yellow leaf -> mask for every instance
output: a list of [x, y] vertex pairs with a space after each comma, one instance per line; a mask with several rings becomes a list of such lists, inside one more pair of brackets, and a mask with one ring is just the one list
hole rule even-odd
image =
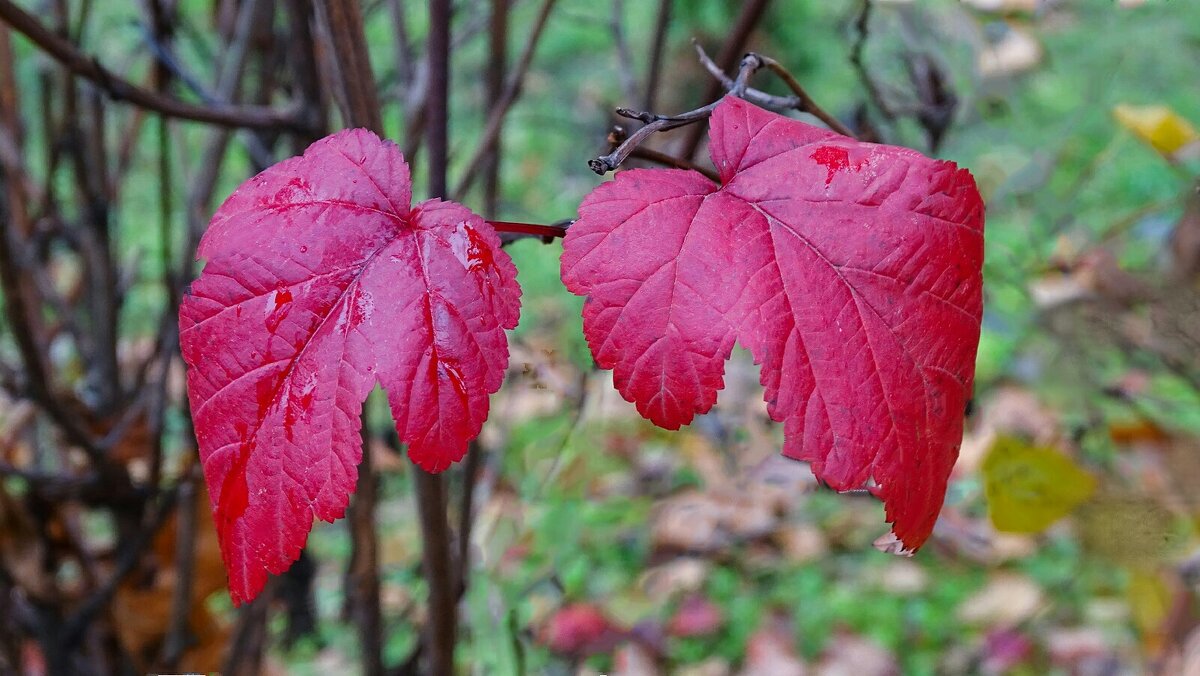
[[1183, 147], [1200, 140], [1200, 136], [1191, 124], [1168, 107], [1160, 105], [1138, 106], [1119, 104], [1114, 109], [1114, 114], [1119, 123], [1128, 129], [1163, 155], [1172, 156]]
[[1156, 571], [1139, 568], [1131, 570], [1126, 595], [1133, 621], [1143, 638], [1143, 643], [1148, 650], [1157, 652], [1163, 638], [1163, 626], [1171, 609], [1173, 599], [1171, 590], [1162, 576]]
[[981, 465], [991, 520], [998, 531], [1025, 533], [1035, 533], [1043, 530], [1089, 498], [1095, 490], [1096, 482], [1090, 474], [1080, 468], [1069, 458], [1051, 448], [1030, 446], [1019, 440], [1009, 437], [998, 437]]

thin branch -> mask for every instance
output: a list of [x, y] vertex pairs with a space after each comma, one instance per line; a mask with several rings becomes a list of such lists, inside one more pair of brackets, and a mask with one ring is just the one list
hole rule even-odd
[[197, 500], [195, 468], [192, 464], [179, 485], [179, 506], [177, 510], [177, 527], [175, 531], [175, 585], [172, 591], [171, 612], [162, 650], [162, 667], [167, 671], [175, 671], [180, 660], [189, 643], [189, 620], [192, 608], [192, 599], [195, 581], [197, 511], [201, 508]]
[[[854, 134], [842, 123], [819, 106], [807, 93], [796, 79], [774, 59], [760, 55], [767, 67], [780, 76], [795, 94], [791, 96], [780, 96], [772, 95], [757, 89], [746, 87], [743, 97], [748, 101], [762, 107], [778, 110], [795, 110], [815, 116], [836, 132], [853, 138]], [[734, 82], [716, 65], [697, 41], [692, 40], [698, 58], [707, 71], [728, 90], [734, 86]]]
[[650, 63], [648, 69], [646, 83], [646, 89], [643, 101], [643, 109], [652, 110], [656, 107], [656, 98], [660, 84], [666, 39], [669, 31], [672, 4], [673, 0], [660, 0], [655, 24], [654, 37], [651, 48]]
[[[666, 167], [695, 171], [704, 175], [714, 182], [719, 182], [719, 176], [712, 168], [698, 165], [682, 158], [659, 151], [639, 146], [632, 151], [629, 157], [633, 159], [639, 159]], [[610, 150], [614, 149], [627, 139], [628, 133], [626, 129], [619, 125], [615, 125], [610, 132], [607, 139], [610, 145]]]
[[476, 437], [469, 444], [463, 470], [462, 490], [459, 514], [458, 543], [457, 553], [458, 563], [458, 580], [456, 586], [456, 595], [460, 600], [469, 586], [470, 576], [470, 541], [474, 519], [474, 509], [476, 488], [483, 458], [488, 453]]
[[284, 129], [304, 131], [306, 126], [293, 111], [281, 110], [263, 106], [195, 105], [142, 88], [113, 74], [95, 58], [80, 51], [69, 41], [45, 27], [39, 20], [19, 7], [10, 0], [0, 0], [0, 19], [25, 36], [74, 74], [90, 81], [116, 101], [124, 101], [172, 117], [234, 128]]
[[63, 631], [63, 645], [72, 646], [80, 639], [90, 622], [107, 606], [120, 583], [135, 567], [159, 530], [176, 505], [178, 494], [178, 487], [162, 492], [159, 506], [148, 523], [134, 535], [132, 539], [124, 543], [119, 557], [113, 571], [104, 584], [81, 603], [77, 611], [69, 618]]
[[362, 671], [367, 676], [381, 676], [384, 672], [382, 618], [379, 589], [379, 549], [376, 519], [378, 496], [378, 476], [374, 468], [371, 449], [372, 435], [367, 408], [363, 408], [361, 433], [363, 450], [355, 496], [347, 515], [351, 531], [352, 549], [345, 590], [348, 603], [352, 607], [353, 619], [360, 633]]
[[388, 0], [388, 6], [392, 20], [392, 28], [395, 51], [396, 70], [400, 81], [411, 86], [414, 74], [414, 52], [409, 34], [408, 25], [405, 12], [405, 3], [401, 0]]
[[634, 71], [633, 59], [625, 35], [623, 26], [624, 4], [623, 0], [612, 0], [612, 10], [610, 20], [610, 28], [617, 58], [617, 72], [620, 80], [622, 93], [626, 99], [633, 100], [636, 96], [637, 85], [633, 75]]
[[[592, 159], [588, 163], [590, 168], [596, 173], [602, 175], [617, 168], [649, 137], [655, 133], [669, 130], [703, 121], [709, 117], [720, 102], [719, 99], [700, 108], [673, 116], [665, 116], [647, 112], [638, 112], [620, 108], [616, 111], [621, 116], [642, 121], [646, 124], [634, 132], [609, 154]], [[730, 93], [736, 96], [744, 95], [749, 77], [764, 65], [762, 58], [756, 54], [750, 53], [743, 57], [738, 75], [734, 82]]]
[[868, 71], [865, 64], [865, 48], [869, 33], [869, 25], [873, 4], [873, 0], [861, 0], [860, 8], [854, 22], [855, 34], [855, 39], [851, 47], [849, 59], [863, 85], [866, 89], [872, 101], [884, 116], [890, 120], [895, 118], [895, 112], [887, 102], [881, 90]]
[[488, 150], [499, 136], [506, 116], [519, 95], [544, 28], [557, 0], [543, 0], [528, 39], [500, 100], [493, 106], [480, 141], [455, 189], [454, 196], [455, 200], [461, 200], [474, 182], [488, 155]]
[[818, 105], [808, 94], [792, 74], [774, 59], [760, 55], [765, 66], [782, 79], [798, 100], [797, 110], [811, 114], [818, 118], [832, 130], [840, 134], [853, 138], [854, 134], [841, 122]]
[[[738, 64], [752, 33], [766, 10], [768, 0], [747, 0], [741, 4], [741, 10], [727, 39], [718, 55], [717, 62], [723, 71], [730, 71]], [[702, 127], [694, 127], [688, 134], [682, 145], [680, 156], [689, 159], [693, 158], [705, 132]], [[720, 95], [721, 87], [716, 83], [711, 83], [700, 100], [711, 100]]]
[[[490, 0], [489, 60], [485, 70], [486, 84], [486, 97], [489, 112], [503, 104], [508, 55], [509, 11], [508, 0]], [[483, 169], [484, 175], [483, 215], [487, 218], [495, 218], [499, 207], [501, 182], [502, 131], [498, 131], [495, 137], [488, 147]], [[469, 492], [474, 489], [469, 486], [465, 489]]]
[[[374, 675], [383, 673], [383, 645], [378, 558], [378, 531], [376, 527], [377, 487], [378, 478], [370, 457], [370, 423], [368, 409], [364, 407], [361, 417], [363, 455], [359, 470], [357, 493], [351, 512], [353, 552], [349, 577], [353, 580], [347, 593], [353, 600], [355, 620], [360, 634], [364, 673]], [[344, 121], [351, 126], [367, 128], [383, 135], [381, 112], [372, 69], [367, 51], [362, 18], [357, 0], [321, 0], [317, 5], [330, 39], [330, 55], [341, 89]]]

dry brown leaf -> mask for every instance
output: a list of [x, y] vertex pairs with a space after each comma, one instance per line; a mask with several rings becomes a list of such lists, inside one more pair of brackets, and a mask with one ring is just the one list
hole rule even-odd
[[842, 632], [834, 637], [824, 651], [816, 669], [817, 676], [895, 676], [900, 673], [896, 658], [887, 650], [866, 638]]
[[796, 652], [790, 624], [786, 619], [777, 615], [771, 615], [764, 618], [762, 625], [751, 635], [747, 643], [745, 663], [738, 676], [807, 676], [808, 668]]
[[43, 569], [45, 549], [33, 523], [18, 501], [8, 495], [6, 491], [0, 490], [0, 561], [1, 567], [23, 592], [38, 600], [49, 601], [55, 593], [55, 581], [51, 573]]
[[909, 596], [919, 594], [928, 587], [928, 575], [923, 567], [913, 561], [906, 559], [892, 559], [881, 572], [880, 579], [880, 586], [889, 594], [899, 596]]
[[1043, 48], [1035, 36], [1027, 29], [1010, 24], [999, 39], [983, 48], [978, 55], [977, 68], [982, 78], [1007, 77], [1030, 71], [1041, 63], [1043, 56]]
[[723, 547], [728, 543], [728, 535], [722, 530], [723, 506], [709, 495], [695, 491], [688, 491], [671, 498], [659, 506], [651, 527], [651, 541], [656, 548], [679, 551], [707, 552]]
[[612, 676], [656, 676], [661, 673], [652, 654], [640, 643], [630, 642], [619, 646], [614, 657], [615, 667]]
[[777, 530], [774, 535], [775, 540], [789, 561], [799, 563], [818, 560], [824, 557], [828, 552], [828, 541], [823, 531], [818, 527], [812, 524], [802, 523], [795, 523], [786, 525]]
[[1037, 583], [1025, 576], [1013, 573], [998, 573], [992, 577], [982, 589], [962, 602], [957, 611], [958, 618], [965, 622], [990, 628], [1012, 628], [1030, 618], [1041, 608], [1045, 601], [1043, 590]]
[[[177, 583], [176, 564], [179, 514], [176, 510], [155, 536], [151, 549], [158, 565], [153, 581], [146, 587], [129, 580], [118, 587], [110, 607], [118, 639], [124, 648], [139, 661], [142, 668], [155, 663], [161, 653], [163, 642], [170, 628], [175, 587]], [[189, 646], [180, 657], [179, 668], [183, 671], [208, 673], [219, 670], [229, 641], [230, 627], [212, 615], [205, 602], [210, 595], [225, 588], [227, 580], [211, 515], [207, 493], [201, 485], [194, 497], [195, 523], [192, 586], [187, 626], [190, 636]]]
[[718, 657], [711, 657], [699, 663], [678, 667], [675, 671], [676, 676], [728, 676], [732, 673], [732, 669], [729, 663], [723, 659]]
[[1107, 657], [1111, 652], [1110, 641], [1103, 631], [1095, 627], [1075, 627], [1073, 628], [1055, 628], [1050, 630], [1046, 636], [1046, 648], [1052, 661], [1056, 664], [1064, 666], [1072, 666], [1084, 661]]
[[682, 557], [646, 570], [638, 580], [638, 586], [649, 599], [661, 605], [677, 596], [696, 592], [702, 588], [711, 570], [711, 564], [706, 560], [690, 557]]

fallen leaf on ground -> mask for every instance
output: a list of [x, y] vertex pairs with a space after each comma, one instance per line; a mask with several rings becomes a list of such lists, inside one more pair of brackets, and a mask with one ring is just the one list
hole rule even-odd
[[639, 579], [638, 585], [649, 599], [661, 605], [676, 596], [696, 592], [702, 588], [711, 570], [711, 564], [706, 560], [689, 557], [682, 557], [646, 570]]
[[646, 648], [636, 642], [631, 642], [623, 644], [617, 648], [614, 659], [614, 669], [610, 676], [656, 676], [661, 673], [654, 657]]
[[1161, 154], [1169, 158], [1187, 145], [1200, 141], [1200, 136], [1190, 122], [1182, 117], [1167, 105], [1143, 105], [1119, 104], [1112, 111], [1119, 123]]
[[564, 607], [553, 613], [539, 631], [539, 640], [553, 652], [566, 655], [585, 656], [609, 650], [620, 640], [621, 632], [596, 606], [585, 603], [576, 603]]
[[761, 625], [749, 638], [745, 652], [745, 662], [742, 669], [738, 672], [738, 676], [806, 676], [809, 672], [807, 665], [798, 655], [794, 646], [795, 642], [789, 623], [785, 618], [773, 614], [764, 617]]
[[670, 635], [677, 637], [689, 637], [706, 636], [716, 633], [724, 623], [724, 614], [718, 606], [703, 596], [691, 596], [684, 600], [669, 621], [666, 629]]
[[830, 641], [824, 650], [815, 670], [818, 676], [897, 676], [900, 672], [895, 656], [889, 651], [869, 639], [845, 632], [839, 632]]
[[812, 524], [800, 523], [786, 525], [777, 530], [774, 535], [775, 541], [789, 561], [795, 563], [800, 563], [819, 560], [828, 553], [828, 541], [824, 532], [818, 527]]
[[1045, 598], [1042, 588], [1030, 578], [1014, 573], [998, 573], [992, 577], [983, 588], [962, 602], [958, 608], [957, 615], [960, 620], [972, 624], [995, 628], [1007, 628], [1014, 627], [1033, 616], [1043, 605]]
[[1005, 24], [1000, 35], [981, 50], [977, 60], [977, 69], [983, 78], [1008, 77], [1031, 71], [1041, 63], [1043, 56], [1043, 48], [1037, 38], [1027, 29], [1011, 24]]
[[995, 528], [1000, 531], [1020, 533], [1038, 533], [1065, 516], [1094, 493], [1097, 484], [1092, 475], [1077, 466], [1073, 460], [1052, 448], [1031, 446], [1015, 438], [1002, 436], [996, 439], [981, 467], [990, 518]]
[[900, 559], [890, 560], [880, 573], [880, 584], [883, 590], [890, 594], [900, 596], [909, 596], [919, 594], [927, 588], [929, 581], [929, 576], [921, 565], [912, 560]]

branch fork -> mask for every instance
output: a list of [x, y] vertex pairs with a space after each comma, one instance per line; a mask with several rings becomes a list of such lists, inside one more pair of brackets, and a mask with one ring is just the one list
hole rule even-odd
[[[729, 94], [764, 107], [782, 110], [796, 110], [814, 115], [835, 132], [853, 138], [853, 134], [848, 128], [818, 105], [788, 71], [774, 59], [752, 52], [743, 55], [736, 78], [731, 79], [717, 67], [700, 46], [693, 41], [702, 65], [723, 85]], [[589, 168], [598, 175], [614, 171], [630, 157], [635, 156], [669, 166], [697, 169], [714, 180], [717, 176], [712, 172], [699, 169], [686, 160], [639, 148], [652, 134], [696, 123], [709, 118], [719, 103], [719, 99], [702, 107], [676, 115], [666, 115], [620, 107], [615, 111], [618, 116], [643, 122], [643, 126], [627, 136], [619, 129], [610, 134], [610, 139], [623, 138], [610, 153], [588, 161]], [[782, 79], [795, 95], [788, 97], [774, 96], [748, 86], [749, 79], [764, 67]]]

